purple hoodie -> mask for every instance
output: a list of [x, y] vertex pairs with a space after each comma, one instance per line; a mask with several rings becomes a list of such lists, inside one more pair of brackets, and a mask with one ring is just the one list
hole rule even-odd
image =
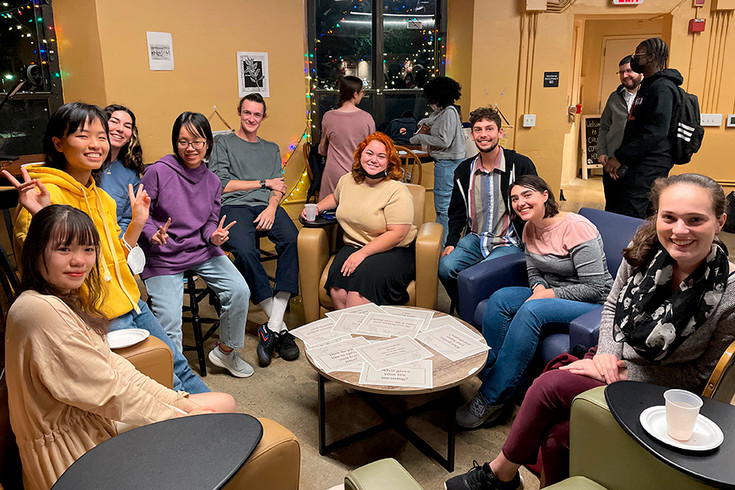
[[[141, 183], [151, 198], [150, 215], [141, 233], [145, 238], [140, 244], [146, 254], [146, 266], [141, 276], [144, 280], [152, 276], [177, 274], [185, 271], [190, 267], [224, 254], [220, 247], [213, 245], [209, 239], [218, 226], [221, 201], [221, 181], [204, 163], [195, 169], [191, 169], [180, 163], [171, 153], [163, 157], [157, 162], [146, 169]], [[168, 231], [169, 236], [166, 244], [162, 246], [151, 243], [150, 239], [170, 216], [171, 222]]]

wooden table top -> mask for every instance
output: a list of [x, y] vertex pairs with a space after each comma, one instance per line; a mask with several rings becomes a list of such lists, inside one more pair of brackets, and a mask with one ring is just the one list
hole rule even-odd
[[[425, 348], [435, 355], [427, 359], [432, 361], [433, 371], [433, 389], [424, 388], [370, 385], [359, 384], [360, 373], [338, 371], [327, 373], [317, 367], [305, 349], [307, 359], [315, 370], [324, 377], [360, 391], [382, 394], [393, 394], [400, 395], [433, 393], [451, 388], [458, 385], [478, 372], [485, 364], [487, 357], [487, 350], [455, 362], [448, 359], [431, 348], [419, 342]], [[469, 329], [483, 344], [487, 344], [484, 338], [474, 327], [458, 318], [453, 318]], [[439, 318], [448, 315], [434, 310], [434, 317]], [[384, 340], [383, 338], [364, 336], [367, 340]], [[402, 306], [402, 308], [423, 309], [418, 307]], [[360, 335], [352, 335], [356, 337]]]

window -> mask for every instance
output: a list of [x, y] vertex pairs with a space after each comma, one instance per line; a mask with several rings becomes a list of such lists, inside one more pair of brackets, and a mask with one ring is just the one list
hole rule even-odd
[[27, 154], [43, 153], [42, 140], [49, 114], [61, 105], [62, 98], [55, 29], [50, 2], [38, 0], [0, 0], [0, 105], [0, 157], [11, 157]]
[[[366, 95], [359, 107], [373, 114], [378, 128], [409, 111], [418, 119], [431, 112], [422, 94], [422, 88], [429, 78], [444, 74], [446, 2], [441, 0], [310, 0], [308, 4], [309, 34], [309, 67], [315, 97], [313, 101], [314, 121], [318, 121], [327, 110], [337, 106], [337, 79], [343, 75], [352, 75], [362, 79]], [[319, 133], [320, 125], [314, 122], [313, 133]]]

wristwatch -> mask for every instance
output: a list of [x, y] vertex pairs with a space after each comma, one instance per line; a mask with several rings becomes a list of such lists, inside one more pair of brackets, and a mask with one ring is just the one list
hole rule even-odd
[[259, 180], [261, 189], [266, 189], [266, 180], [264, 179]]

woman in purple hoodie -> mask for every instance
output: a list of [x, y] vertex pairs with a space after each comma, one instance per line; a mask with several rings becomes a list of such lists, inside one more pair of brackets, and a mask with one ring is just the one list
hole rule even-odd
[[183, 273], [188, 270], [194, 271], [218, 296], [221, 304], [220, 325], [220, 341], [208, 355], [214, 365], [226, 369], [235, 377], [247, 377], [253, 374], [253, 368], [239, 356], [237, 349], [243, 347], [250, 292], [244, 279], [220, 247], [228, 238], [229, 230], [236, 222], [225, 225], [226, 216], [219, 220], [221, 196], [221, 184], [219, 178], [203, 163], [212, 151], [213, 137], [208, 120], [200, 113], [184, 112], [175, 121], [172, 132], [172, 143], [174, 154], [166, 155], [146, 170], [141, 182], [151, 198], [150, 216], [141, 234], [148, 240], [144, 245], [147, 258], [146, 266], [141, 276], [145, 282], [154, 314], [177, 346], [182, 349]]

